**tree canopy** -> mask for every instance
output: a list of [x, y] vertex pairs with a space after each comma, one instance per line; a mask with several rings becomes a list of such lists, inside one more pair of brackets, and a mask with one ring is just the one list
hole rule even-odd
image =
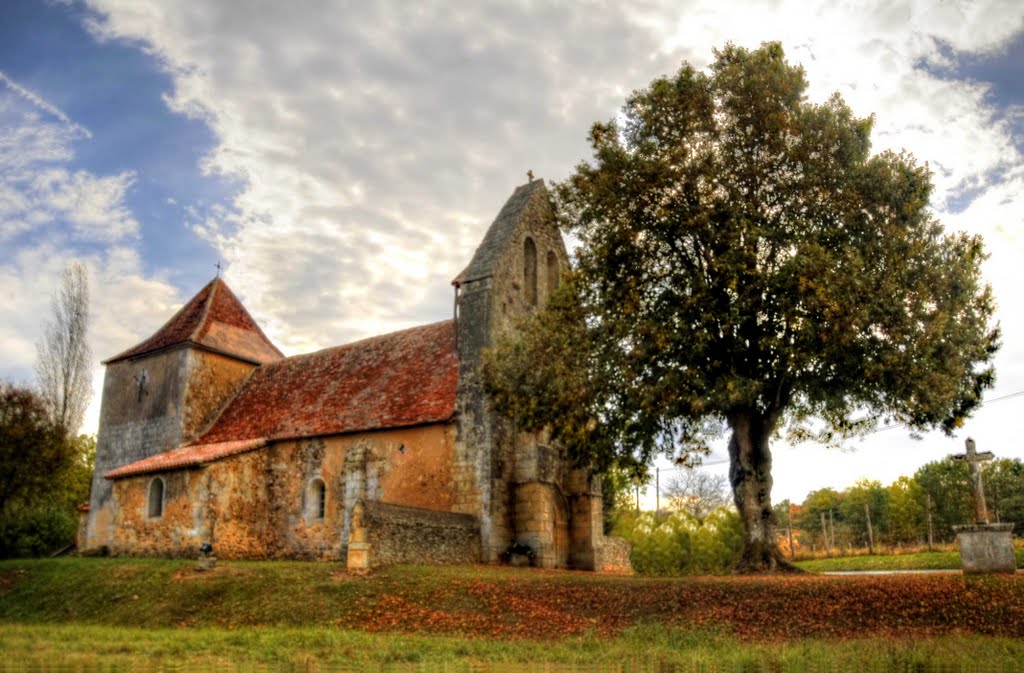
[[77, 523], [75, 508], [88, 498], [96, 440], [87, 436], [70, 437], [63, 426], [53, 421], [50, 407], [40, 395], [29, 389], [0, 381], [0, 558], [15, 555], [33, 555], [51, 552], [73, 541]]
[[871, 118], [857, 118], [837, 93], [820, 105], [807, 101], [804, 69], [786, 62], [781, 45], [770, 42], [755, 50], [726, 45], [705, 73], [685, 63], [674, 77], [659, 78], [627, 99], [619, 119], [593, 125], [589, 137], [594, 156], [554, 189], [562, 226], [579, 239], [574, 268], [553, 298], [486, 359], [485, 375], [497, 406], [527, 428], [547, 427], [579, 459], [599, 468], [616, 461], [646, 461], [661, 450], [686, 461], [720, 433], [728, 430], [733, 496], [745, 524], [746, 547], [739, 569], [764, 570], [785, 566], [775, 544], [769, 440], [783, 430], [827, 442], [864, 431], [881, 421], [902, 423], [915, 430], [937, 427], [953, 432], [994, 380], [990, 362], [999, 344], [991, 292], [981, 281], [982, 243], [980, 237], [945, 233], [928, 208], [931, 174], [906, 153], [870, 153]]

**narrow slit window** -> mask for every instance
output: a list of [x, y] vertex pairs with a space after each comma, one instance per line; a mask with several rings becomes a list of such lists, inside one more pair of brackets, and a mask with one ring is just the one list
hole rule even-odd
[[158, 518], [162, 517], [164, 506], [164, 496], [165, 486], [162, 478], [157, 477], [150, 481], [148, 497], [148, 518]]
[[537, 305], [537, 251], [536, 246], [532, 238], [527, 237], [524, 242], [524, 294], [526, 302], [531, 305]]
[[324, 481], [318, 478], [311, 480], [307, 489], [307, 519], [310, 523], [324, 520], [326, 509], [326, 486]]

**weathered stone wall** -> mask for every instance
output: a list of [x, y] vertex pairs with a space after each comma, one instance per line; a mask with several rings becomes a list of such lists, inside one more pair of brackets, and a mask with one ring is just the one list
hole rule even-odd
[[182, 404], [187, 381], [188, 358], [186, 349], [178, 349], [134, 360], [116, 362], [107, 366], [104, 379], [93, 481], [91, 490], [89, 520], [85, 543], [87, 548], [96, 548], [109, 544], [112, 534], [113, 514], [110, 510], [111, 483], [103, 477], [104, 472], [173, 448], [181, 443], [181, 428]]
[[537, 566], [548, 568], [567, 567], [569, 563], [569, 546], [570, 536], [568, 503], [566, 497], [556, 485], [535, 481], [516, 485], [515, 494], [515, 515], [516, 541], [530, 546], [537, 553], [534, 562]]
[[193, 348], [176, 348], [171, 350], [109, 364], [105, 373], [95, 465], [90, 502], [91, 507], [85, 538], [85, 548], [97, 548], [111, 543], [113, 514], [110, 510], [111, 483], [102, 476], [107, 471], [171, 449], [194, 439], [213, 421], [254, 368], [253, 364]]
[[405, 563], [436, 564], [475, 563], [480, 561], [480, 528], [478, 519], [473, 515], [451, 512], [444, 512], [372, 501], [362, 501], [362, 526], [365, 531], [369, 567]]
[[[208, 522], [206, 518], [209, 491], [206, 487], [205, 470], [183, 470], [156, 475], [147, 475], [115, 482], [110, 508], [115, 530], [108, 544], [109, 551], [115, 555], [194, 556], [202, 543], [209, 540]], [[157, 478], [164, 484], [164, 504], [162, 516], [155, 518], [148, 517], [148, 499], [150, 486]]]
[[[600, 495], [589, 478], [573, 479], [571, 465], [564, 452], [543, 433], [515, 433], [510, 422], [491, 412], [478, 376], [483, 353], [522, 318], [545, 304], [561, 280], [561, 272], [568, 268], [568, 256], [555, 221], [546, 189], [538, 182], [519, 187], [499, 214], [458, 283], [458, 334], [460, 359], [458, 469], [477, 478], [479, 499], [459, 508], [472, 513], [475, 506], [482, 522], [483, 560], [495, 563], [512, 542], [528, 544], [538, 552], [537, 563], [547, 567], [593, 567], [593, 549], [601, 528], [591, 526], [594, 501], [600, 511]], [[586, 507], [575, 504], [578, 496], [586, 497]]]
[[[267, 447], [211, 463], [204, 467], [115, 480], [111, 511], [115, 533], [109, 547], [116, 554], [193, 556], [202, 542], [211, 541], [219, 558], [279, 558], [334, 559], [344, 558], [352, 506], [363, 498], [410, 507], [451, 510], [456, 496], [451, 487], [455, 429], [447, 423], [413, 428], [272, 443]], [[148, 518], [147, 499], [149, 484], [155, 476], [166, 480], [164, 515], [158, 519]], [[322, 480], [325, 487], [323, 517], [311, 508], [309, 485], [315, 480]]]
[[197, 349], [188, 349], [188, 361], [187, 384], [182, 416], [182, 442], [190, 442], [202, 434], [220, 414], [229, 401], [233, 398], [241, 386], [255, 368], [253, 364], [218, 354]]

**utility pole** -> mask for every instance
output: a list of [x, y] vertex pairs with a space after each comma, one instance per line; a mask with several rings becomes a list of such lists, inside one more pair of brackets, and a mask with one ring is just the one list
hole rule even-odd
[[660, 513], [660, 468], [656, 467], [656, 509], [655, 511], [656, 515]]
[[928, 540], [928, 550], [932, 552], [933, 544], [933, 533], [932, 510], [932, 500], [930, 494], [926, 494], [926, 509], [928, 529], [927, 528]]
[[831, 557], [831, 549], [828, 531], [826, 524], [825, 514], [823, 510], [820, 514], [821, 524], [825, 546], [827, 556]]
[[829, 511], [829, 527], [830, 531], [831, 543], [831, 547], [834, 548], [835, 547], [834, 528], [834, 524], [833, 511], [831, 508]]
[[869, 554], [874, 555], [874, 548], [873, 533], [869, 505], [865, 502], [864, 507], [866, 516], [869, 550]]

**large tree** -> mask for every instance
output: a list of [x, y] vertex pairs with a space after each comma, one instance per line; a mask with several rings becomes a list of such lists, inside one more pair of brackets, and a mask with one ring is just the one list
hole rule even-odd
[[745, 549], [737, 571], [763, 571], [788, 567], [777, 547], [773, 510], [770, 440], [787, 428], [795, 437], [834, 441], [885, 420], [917, 429], [940, 427], [951, 433], [994, 380], [990, 362], [998, 344], [990, 290], [981, 283], [982, 240], [962, 234], [946, 235], [929, 210], [930, 173], [905, 153], [870, 153], [871, 118], [857, 118], [837, 94], [820, 105], [807, 101], [804, 70], [786, 62], [781, 46], [772, 42], [752, 51], [730, 45], [720, 51], [706, 73], [685, 64], [674, 77], [659, 78], [627, 99], [619, 119], [593, 125], [590, 135], [593, 156], [554, 190], [563, 228], [580, 239], [575, 267], [549, 304], [526, 322], [517, 337], [501, 342], [484, 369], [497, 406], [527, 428], [548, 427], [580, 460], [599, 467], [623, 458], [643, 462], [659, 451], [692, 456], [723, 430], [729, 433], [730, 479], [734, 500], [745, 524]]
[[40, 393], [47, 406], [52, 422], [61, 427], [71, 436], [78, 432], [92, 395], [91, 372], [91, 353], [88, 342], [89, 306], [88, 272], [84, 264], [76, 262], [65, 268], [61, 275], [58, 288], [52, 299], [52, 319], [45, 323], [42, 339], [37, 343], [36, 375]]

